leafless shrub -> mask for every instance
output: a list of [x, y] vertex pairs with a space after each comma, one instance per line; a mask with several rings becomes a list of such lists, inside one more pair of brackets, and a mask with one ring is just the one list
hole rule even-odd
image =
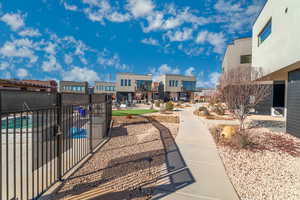
[[244, 121], [248, 116], [250, 112], [254, 108], [267, 97], [271, 94], [270, 85], [266, 84], [256, 81], [251, 80], [256, 80], [262, 76], [262, 72], [260, 70], [253, 68], [246, 68], [248, 69], [238, 67], [233, 70], [224, 73], [220, 80], [221, 88], [221, 92], [224, 100], [227, 106], [231, 113], [233, 113], [234, 117], [239, 120], [240, 124], [240, 130], [244, 130]]

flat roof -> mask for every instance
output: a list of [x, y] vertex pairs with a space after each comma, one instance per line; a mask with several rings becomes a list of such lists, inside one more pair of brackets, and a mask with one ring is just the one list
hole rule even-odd
[[127, 72], [118, 72], [115, 74], [121, 74], [128, 75], [132, 75], [145, 76], [153, 76], [153, 74], [142, 74]]

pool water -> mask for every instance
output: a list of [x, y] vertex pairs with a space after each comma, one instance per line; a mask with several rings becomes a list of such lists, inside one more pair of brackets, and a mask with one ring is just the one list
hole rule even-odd
[[[24, 116], [21, 118], [22, 117], [10, 118], [2, 118], [2, 127], [0, 128], [5, 129], [6, 129], [8, 124], [8, 129], [14, 129], [12, 128], [20, 129], [21, 127], [21, 123], [22, 125], [22, 129], [27, 128], [27, 120], [28, 122], [28, 128], [32, 128], [32, 118], [30, 117]], [[8, 119], [8, 123], [7, 125], [7, 121]]]

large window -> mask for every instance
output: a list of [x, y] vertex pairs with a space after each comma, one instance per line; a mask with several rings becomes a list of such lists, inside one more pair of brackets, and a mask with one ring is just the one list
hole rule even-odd
[[121, 86], [124, 86], [124, 81], [125, 80], [121, 79]]
[[136, 83], [137, 91], [151, 91], [152, 81], [150, 80], [137, 80]]
[[241, 55], [240, 58], [240, 63], [243, 64], [251, 64], [252, 60], [252, 56], [250, 55]]
[[262, 44], [269, 36], [271, 34], [272, 30], [272, 19], [270, 19], [266, 25], [264, 27], [260, 33], [259, 32], [258, 39], [258, 45]]
[[195, 91], [196, 87], [196, 82], [194, 81], [184, 81], [182, 82], [183, 90], [186, 91]]

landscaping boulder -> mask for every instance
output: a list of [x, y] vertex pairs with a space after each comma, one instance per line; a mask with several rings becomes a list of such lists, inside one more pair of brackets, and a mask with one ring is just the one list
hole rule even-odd
[[221, 133], [221, 137], [227, 139], [231, 139], [236, 133], [236, 128], [232, 126], [225, 126], [222, 131]]

